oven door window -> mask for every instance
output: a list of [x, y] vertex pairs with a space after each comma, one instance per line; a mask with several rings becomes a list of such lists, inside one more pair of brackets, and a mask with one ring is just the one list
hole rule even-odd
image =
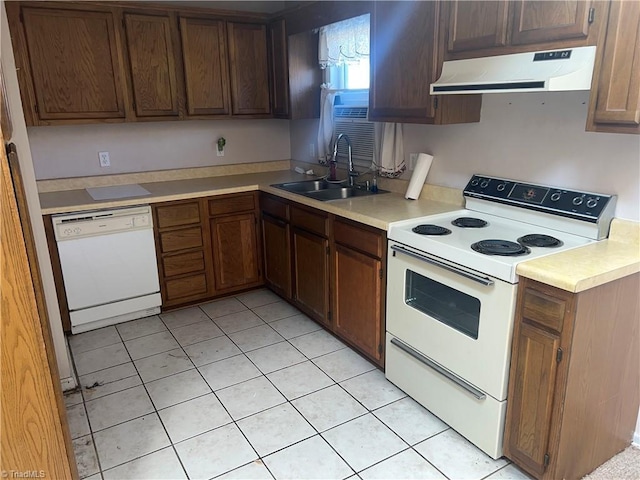
[[406, 271], [405, 303], [415, 309], [474, 339], [478, 338], [480, 314], [480, 300], [441, 283], [435, 281], [409, 270]]

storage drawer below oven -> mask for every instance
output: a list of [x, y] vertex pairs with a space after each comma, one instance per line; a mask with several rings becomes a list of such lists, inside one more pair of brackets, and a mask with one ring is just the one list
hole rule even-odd
[[453, 382], [402, 349], [391, 343], [394, 336], [387, 332], [386, 337], [386, 353], [385, 372], [386, 378], [397, 386], [447, 424], [494, 459], [501, 457], [506, 407], [506, 401], [498, 401], [489, 395], [480, 400]]

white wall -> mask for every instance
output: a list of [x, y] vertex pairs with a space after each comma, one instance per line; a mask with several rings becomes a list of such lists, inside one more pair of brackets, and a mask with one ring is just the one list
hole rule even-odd
[[15, 143], [19, 157], [21, 170], [37, 252], [45, 297], [59, 373], [65, 389], [75, 387], [75, 381], [73, 376], [60, 316], [51, 266], [41, 212], [25, 121], [21, 103], [14, 59], [4, 2], [1, 7], [0, 39], [2, 68], [5, 80], [13, 130], [11, 141]]
[[[31, 127], [28, 131], [36, 177], [38, 180], [47, 179], [135, 172], [290, 159], [289, 121], [273, 119], [263, 120], [239, 120], [203, 120], [152, 122], [145, 123]], [[99, 167], [98, 154], [101, 150], [110, 152], [111, 166], [106, 168]], [[216, 143], [219, 137], [226, 138], [225, 157], [216, 156]]]
[[[563, 187], [618, 195], [616, 216], [640, 222], [640, 136], [585, 132], [588, 98], [588, 92], [557, 92], [553, 93], [484, 94], [480, 123], [442, 126], [405, 124], [404, 129], [405, 154], [408, 160], [409, 153], [425, 152], [435, 156], [426, 183], [463, 189], [472, 174], [477, 173]], [[317, 121], [291, 121], [292, 159], [310, 162], [308, 142], [315, 142]]]

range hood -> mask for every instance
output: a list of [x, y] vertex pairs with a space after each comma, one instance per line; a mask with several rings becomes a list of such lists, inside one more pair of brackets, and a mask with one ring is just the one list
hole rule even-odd
[[480, 58], [450, 61], [444, 61], [441, 77], [429, 86], [431, 95], [524, 92], [590, 90], [596, 50], [595, 45], [570, 49], [522, 53]]

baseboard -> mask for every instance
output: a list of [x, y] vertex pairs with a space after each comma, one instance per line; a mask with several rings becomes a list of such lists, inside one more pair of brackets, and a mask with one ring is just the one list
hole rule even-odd
[[640, 431], [636, 431], [634, 434], [633, 441], [632, 443], [637, 447], [640, 447]]
[[75, 389], [77, 385], [76, 379], [73, 377], [67, 377], [61, 379], [61, 383], [63, 392], [69, 390]]

